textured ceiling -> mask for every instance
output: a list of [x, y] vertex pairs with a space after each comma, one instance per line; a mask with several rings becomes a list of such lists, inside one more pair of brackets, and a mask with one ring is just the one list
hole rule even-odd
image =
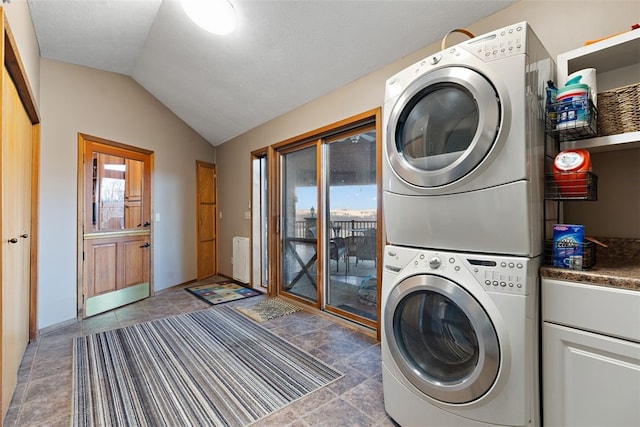
[[239, 16], [239, 27], [229, 36], [212, 35], [193, 25], [183, 11], [179, 0], [28, 0], [42, 57], [129, 75], [213, 145], [218, 145], [263, 123], [344, 85], [442, 38], [450, 29], [464, 27], [514, 3], [514, 0], [341, 0], [231, 0]]

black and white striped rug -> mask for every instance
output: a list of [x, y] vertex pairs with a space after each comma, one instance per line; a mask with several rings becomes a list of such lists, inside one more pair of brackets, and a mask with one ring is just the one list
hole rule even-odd
[[73, 397], [72, 425], [79, 426], [245, 426], [340, 378], [342, 374], [282, 339], [227, 306], [209, 309], [77, 338], [74, 342]]

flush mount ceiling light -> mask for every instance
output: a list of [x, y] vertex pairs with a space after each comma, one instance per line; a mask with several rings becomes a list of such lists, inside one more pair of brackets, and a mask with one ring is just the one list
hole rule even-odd
[[182, 4], [185, 11], [192, 21], [201, 27], [205, 30], [214, 34], [223, 35], [230, 34], [236, 28], [237, 22], [237, 16], [234, 8], [229, 0], [182, 0]]

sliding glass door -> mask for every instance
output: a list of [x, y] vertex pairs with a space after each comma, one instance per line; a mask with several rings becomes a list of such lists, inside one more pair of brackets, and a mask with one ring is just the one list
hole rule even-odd
[[278, 210], [276, 225], [278, 270], [274, 277], [278, 284], [278, 294], [374, 328], [378, 327], [380, 284], [380, 257], [383, 239], [381, 232], [379, 158], [377, 114], [361, 117], [354, 123], [341, 122], [337, 127], [299, 141], [294, 140], [275, 148]]

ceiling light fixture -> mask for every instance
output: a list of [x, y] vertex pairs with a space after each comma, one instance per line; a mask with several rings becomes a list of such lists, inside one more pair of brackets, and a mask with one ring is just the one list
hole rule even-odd
[[182, 0], [183, 8], [192, 21], [207, 31], [219, 35], [227, 35], [235, 30], [237, 23], [237, 15], [233, 6], [229, 0]]

